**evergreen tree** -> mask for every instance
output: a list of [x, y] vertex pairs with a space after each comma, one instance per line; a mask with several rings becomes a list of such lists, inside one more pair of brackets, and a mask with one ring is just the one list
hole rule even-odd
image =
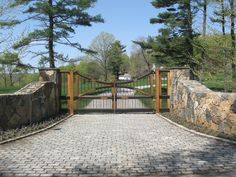
[[112, 45], [112, 46], [109, 52], [109, 58], [108, 63], [109, 69], [115, 77], [116, 80], [118, 80], [122, 70], [122, 66], [124, 63], [124, 55], [123, 55], [125, 51], [125, 46], [121, 45], [120, 41], [115, 41]]
[[203, 36], [206, 36], [207, 24], [207, 9], [208, 1], [207, 0], [203, 0]]
[[236, 69], [235, 54], [236, 44], [235, 27], [235, 12], [236, 14], [235, 9], [236, 11], [235, 7], [235, 3], [236, 1], [234, 0], [229, 0], [230, 14], [230, 22], [231, 26], [230, 31], [231, 37], [232, 53], [232, 62], [231, 66], [232, 70], [232, 76], [233, 88], [233, 92], [236, 92]]
[[220, 8], [216, 8], [218, 9], [213, 11], [214, 15], [215, 16], [210, 18], [212, 22], [217, 23], [219, 23], [221, 25], [222, 29], [222, 34], [225, 35], [226, 35], [225, 27], [226, 21], [226, 16], [228, 15], [227, 10], [226, 6], [225, 8], [224, 0], [221, 0], [217, 3], [220, 3]]
[[198, 10], [197, 5], [200, 2], [191, 0], [155, 0], [151, 3], [155, 8], [159, 9], [161, 8], [166, 10], [158, 14], [157, 18], [153, 18], [149, 21], [153, 24], [164, 24], [165, 27], [159, 30], [160, 34], [156, 39], [157, 44], [155, 49], [160, 53], [165, 56], [167, 60], [174, 60], [173, 63], [180, 65], [186, 65], [190, 66], [192, 73], [192, 80], [194, 75], [194, 74], [198, 68], [197, 64], [194, 59], [193, 54], [194, 53], [193, 48], [193, 40], [196, 35], [193, 29], [193, 19]]
[[[49, 62], [50, 68], [55, 68], [55, 63], [56, 59], [61, 60], [65, 58], [56, 52], [54, 50], [56, 44], [72, 46], [82, 51], [84, 50], [79, 43], [74, 43], [70, 41], [71, 33], [75, 33], [75, 28], [80, 25], [85, 26], [91, 26], [95, 22], [104, 22], [100, 15], [94, 16], [89, 15], [87, 11], [90, 8], [96, 3], [96, 0], [39, 0], [16, 0], [12, 6], [21, 5], [25, 8], [24, 14], [27, 14], [27, 18], [22, 20], [14, 21], [17, 23], [22, 23], [29, 20], [33, 20], [37, 21], [41, 24], [41, 28], [39, 27], [25, 37], [24, 37], [14, 45], [15, 49], [30, 45], [30, 44], [39, 45], [45, 45], [47, 52], [38, 52], [34, 55], [41, 57], [44, 61]], [[1, 25], [7, 25], [8, 22], [5, 21], [5, 23], [2, 21]]]
[[139, 46], [142, 57], [143, 58], [145, 63], [146, 63], [148, 70], [148, 72], [151, 72], [152, 68], [152, 58], [150, 53], [151, 53], [149, 49], [150, 49], [148, 43], [146, 39], [142, 39], [138, 41], [133, 41], [133, 43]]

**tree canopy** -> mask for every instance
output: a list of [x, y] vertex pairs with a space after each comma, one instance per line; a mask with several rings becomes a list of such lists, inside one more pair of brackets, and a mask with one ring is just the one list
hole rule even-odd
[[51, 68], [55, 68], [55, 62], [58, 60], [67, 61], [67, 59], [64, 55], [60, 54], [55, 51], [55, 45], [65, 45], [74, 47], [81, 51], [86, 51], [86, 49], [82, 48], [80, 44], [76, 42], [71, 42], [71, 34], [74, 34], [76, 27], [80, 26], [90, 26], [94, 23], [98, 23], [103, 22], [102, 16], [98, 15], [93, 16], [88, 13], [88, 9], [92, 8], [96, 1], [97, 0], [78, 0], [74, 1], [56, 0], [16, 0], [12, 3], [12, 7], [17, 6], [23, 6], [25, 10], [23, 13], [27, 15], [25, 19], [19, 19], [8, 21], [2, 21], [0, 25], [5, 26], [13, 23], [18, 24], [31, 20], [29, 21], [36, 20], [41, 26], [34, 29], [34, 30], [15, 43], [14, 47], [15, 49], [20, 48], [31, 45], [41, 45], [45, 46], [46, 52], [38, 51], [32, 51], [33, 57], [39, 57], [42, 62], [48, 63]]

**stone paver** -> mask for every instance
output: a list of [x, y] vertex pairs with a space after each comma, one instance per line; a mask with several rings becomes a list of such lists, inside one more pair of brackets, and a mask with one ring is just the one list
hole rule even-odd
[[80, 115], [74, 116], [56, 127], [45, 132], [30, 137], [0, 146], [0, 176], [95, 176], [146, 176], [179, 175], [199, 173], [206, 177], [208, 172], [220, 174], [229, 171], [232, 176], [236, 176], [236, 146], [226, 143], [198, 136], [190, 133], [179, 128], [152, 114], [107, 114], [105, 115]]

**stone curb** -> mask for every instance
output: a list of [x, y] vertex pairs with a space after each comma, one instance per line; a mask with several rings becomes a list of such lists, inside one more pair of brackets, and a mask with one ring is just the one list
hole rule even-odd
[[52, 128], [68, 119], [74, 115], [72, 114], [71, 114], [66, 117], [51, 125], [47, 126], [47, 127], [36, 131], [31, 133], [29, 133], [25, 135], [20, 136], [15, 138], [10, 139], [0, 142], [0, 145], [8, 143], [22, 139], [30, 136], [35, 135], [37, 134], [45, 131]]
[[158, 116], [171, 124], [176, 126], [182, 129], [184, 129], [184, 130], [197, 135], [203, 137], [212, 139], [225, 142], [228, 143], [236, 145], [236, 141], [234, 141], [218, 137], [212, 136], [213, 135], [209, 135], [202, 133], [198, 132], [194, 130], [192, 130], [181, 125], [177, 123], [176, 123], [169, 119], [159, 114], [156, 115]]

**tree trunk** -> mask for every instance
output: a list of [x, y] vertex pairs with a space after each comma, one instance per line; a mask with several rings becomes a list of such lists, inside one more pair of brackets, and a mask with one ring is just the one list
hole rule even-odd
[[[227, 64], [228, 63], [224, 62], [224, 78], [227, 78]], [[227, 81], [228, 80], [224, 79], [224, 92], [227, 92]]]
[[221, 0], [221, 8], [222, 12], [221, 10], [222, 20], [222, 31], [223, 35], [227, 34], [225, 32], [225, 11], [224, 0]]
[[[54, 29], [53, 14], [49, 13], [48, 18], [49, 16], [49, 39], [48, 43], [49, 53], [49, 60], [50, 68], [55, 68], [54, 50], [54, 35], [53, 33]], [[51, 8], [52, 6], [53, 8], [52, 0], [48, 0], [48, 2]]]
[[8, 77], [4, 76], [4, 86], [7, 87], [7, 78]]
[[191, 2], [193, 1], [189, 0], [186, 2], [187, 16], [187, 24], [186, 24], [188, 28], [187, 40], [186, 43], [187, 41], [188, 51], [188, 62], [191, 69], [190, 74], [190, 79], [194, 79], [198, 80], [198, 78], [195, 73], [197, 69], [197, 68], [196, 64], [192, 61], [193, 55], [193, 47], [192, 43], [193, 39], [193, 27], [192, 29], [193, 21], [192, 13]]
[[119, 72], [116, 72], [116, 79], [118, 82], [119, 78]]
[[106, 82], [108, 79], [108, 72], [107, 65], [107, 61], [105, 61], [105, 69], [104, 67], [105, 71], [104, 75], [105, 73], [105, 78], [104, 78]]
[[205, 38], [206, 34], [206, 30], [207, 26], [206, 27], [207, 23], [207, 0], [204, 0], [203, 5], [203, 15], [204, 13], [203, 18], [203, 35]]
[[142, 54], [146, 64], [147, 64], [148, 71], [150, 74], [152, 67], [151, 69], [151, 65], [145, 55], [144, 51], [145, 50], [141, 48]]
[[[226, 35], [225, 30], [225, 9], [224, 0], [221, 0], [221, 15], [222, 21], [221, 20], [222, 29], [222, 33], [224, 37]], [[227, 61], [225, 61], [224, 64], [224, 78], [228, 77], [227, 76]], [[224, 91], [227, 92], [227, 82], [225, 78], [224, 81]], [[225, 54], [225, 58], [227, 57], [226, 55], [226, 51], [224, 52]]]
[[[206, 35], [206, 31], [207, 25], [206, 27], [207, 23], [207, 0], [204, 0], [203, 5], [203, 37], [207, 36]], [[202, 57], [201, 73], [201, 75], [199, 79], [201, 79], [198, 81], [202, 82], [202, 75], [204, 74], [205, 70], [205, 68], [204, 67], [206, 63], [206, 59], [204, 51], [203, 50], [201, 55]]]
[[13, 74], [11, 73], [9, 73], [10, 86], [13, 86]]
[[235, 14], [234, 1], [236, 0], [229, 0], [230, 2], [230, 12], [231, 28], [231, 36], [232, 52], [232, 62], [231, 66], [232, 70], [232, 78], [233, 88], [233, 92], [235, 92], [236, 90], [236, 69], [235, 60], [234, 62], [235, 51], [234, 51], [236, 46], [235, 33], [234, 29], [235, 27], [235, 16], [234, 12]]
[[231, 64], [232, 72], [232, 79], [233, 85], [232, 92], [236, 93], [236, 66], [235, 61], [232, 61], [232, 66]]

